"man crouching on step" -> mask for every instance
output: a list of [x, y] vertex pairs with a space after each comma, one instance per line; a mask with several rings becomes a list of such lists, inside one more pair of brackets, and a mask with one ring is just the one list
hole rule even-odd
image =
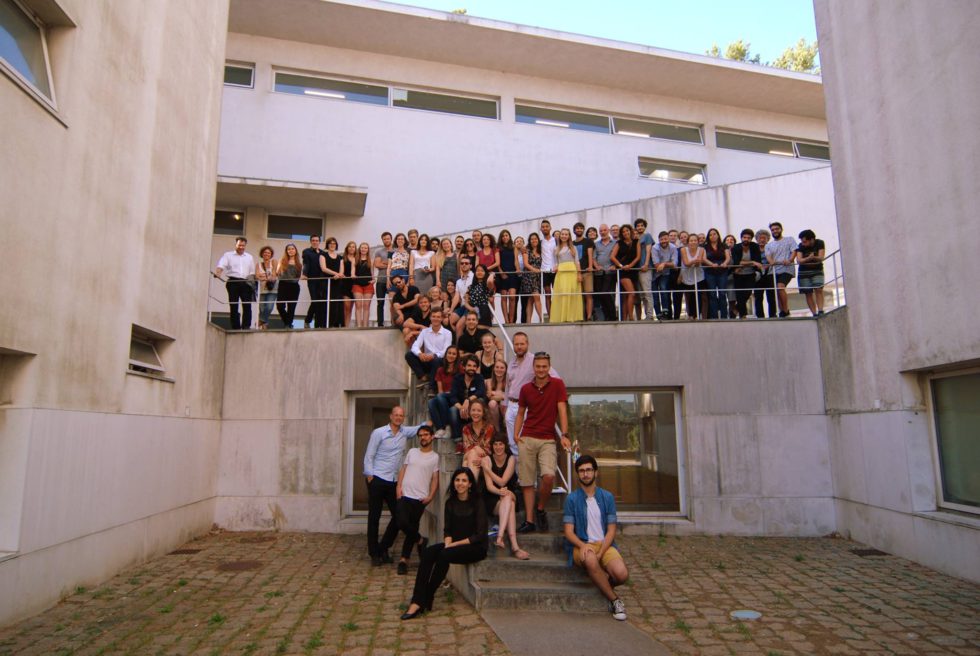
[[623, 559], [614, 544], [617, 527], [617, 519], [614, 496], [610, 492], [597, 486], [598, 463], [592, 455], [582, 455], [575, 461], [575, 470], [581, 485], [566, 498], [563, 515], [564, 535], [571, 548], [570, 562], [584, 568], [589, 577], [609, 602], [610, 611], [615, 619], [622, 621], [627, 619], [624, 605], [613, 588], [624, 583], [628, 580], [628, 572]]

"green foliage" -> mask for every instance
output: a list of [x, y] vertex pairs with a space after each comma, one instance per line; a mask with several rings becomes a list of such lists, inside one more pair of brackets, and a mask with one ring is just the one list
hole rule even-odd
[[323, 638], [323, 634], [322, 630], [318, 631], [311, 636], [304, 645], [305, 651], [310, 652], [324, 644]]
[[717, 44], [713, 44], [711, 48], [705, 51], [705, 54], [715, 57], [722, 57], [730, 60], [758, 64], [762, 64], [760, 55], [756, 54], [753, 57], [750, 52], [751, 43], [745, 42], [742, 38], [728, 44], [723, 53]]
[[355, 622], [349, 621], [340, 626], [343, 631], [356, 631], [359, 627]]
[[789, 47], [775, 60], [770, 65], [774, 67], [797, 72], [820, 74], [820, 69], [817, 65], [817, 59], [819, 54], [817, 41], [809, 43], [802, 37], [795, 45]]
[[460, 15], [465, 15], [468, 13], [467, 9], [463, 8], [456, 8], [458, 9], [454, 9], [450, 12], [453, 14]]
[[690, 633], [691, 629], [689, 625], [682, 619], [675, 620], [674, 628], [679, 630], [686, 634]]
[[216, 611], [208, 620], [208, 624], [213, 625], [219, 625], [223, 623], [227, 618]]

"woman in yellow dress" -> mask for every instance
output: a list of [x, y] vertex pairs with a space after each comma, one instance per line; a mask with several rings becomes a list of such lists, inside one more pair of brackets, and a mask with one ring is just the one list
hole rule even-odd
[[552, 302], [549, 322], [554, 323], [581, 321], [583, 317], [583, 304], [581, 284], [582, 280], [578, 253], [572, 241], [569, 229], [565, 228], [560, 231], [555, 255], [557, 270], [552, 292]]

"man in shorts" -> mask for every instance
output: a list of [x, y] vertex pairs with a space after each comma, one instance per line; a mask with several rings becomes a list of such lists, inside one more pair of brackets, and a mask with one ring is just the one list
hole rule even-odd
[[575, 237], [573, 244], [576, 248], [580, 262], [580, 268], [582, 275], [582, 285], [584, 320], [591, 321], [593, 312], [593, 277], [595, 244], [593, 240], [585, 236], [585, 227], [583, 223], [579, 222], [574, 224], [573, 230]]
[[825, 255], [825, 244], [823, 240], [817, 239], [813, 230], [807, 229], [799, 233], [800, 244], [796, 250], [796, 260], [798, 264], [798, 285], [800, 292], [804, 294], [809, 309], [813, 316], [823, 315], [824, 302], [823, 294], [824, 278], [823, 262]]
[[[561, 434], [560, 442], [563, 449], [569, 450], [571, 445], [568, 430], [567, 391], [562, 380], [550, 375], [551, 367], [550, 355], [544, 352], [537, 352], [533, 358], [534, 379], [521, 388], [518, 399], [518, 410], [515, 422], [515, 440], [518, 446], [518, 474], [525, 504], [525, 520], [518, 529], [518, 533], [530, 533], [540, 530], [544, 532], [549, 529], [545, 509], [553, 488], [557, 459], [555, 426], [557, 421]], [[541, 471], [536, 506], [534, 487], [537, 469]]]
[[610, 611], [616, 620], [625, 621], [627, 617], [624, 604], [613, 588], [626, 582], [628, 578], [628, 572], [623, 559], [614, 544], [617, 527], [617, 517], [614, 497], [610, 492], [597, 486], [598, 464], [594, 457], [586, 454], [579, 457], [574, 466], [581, 485], [566, 498], [563, 514], [564, 535], [571, 549], [570, 560], [574, 565], [582, 567], [599, 590], [608, 599]]
[[[783, 318], [789, 316], [788, 297], [786, 288], [793, 278], [795, 271], [794, 262], [797, 246], [796, 241], [791, 237], [783, 236], [783, 228], [780, 222], [772, 222], [769, 227], [772, 234], [772, 241], [766, 244], [764, 254], [769, 264], [772, 268], [771, 272], [775, 278], [779, 312], [778, 317]], [[772, 282], [771, 277], [767, 282], [767, 287]]]

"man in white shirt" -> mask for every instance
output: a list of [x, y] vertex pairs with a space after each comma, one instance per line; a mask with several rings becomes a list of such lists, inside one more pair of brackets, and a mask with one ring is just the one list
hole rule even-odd
[[409, 351], [405, 356], [406, 361], [421, 383], [434, 380], [435, 371], [441, 365], [444, 354], [452, 342], [452, 335], [450, 331], [442, 328], [443, 315], [441, 309], [435, 309], [430, 312], [430, 326], [423, 329]]
[[405, 575], [412, 550], [417, 546], [420, 556], [428, 543], [428, 538], [421, 537], [419, 531], [420, 521], [426, 507], [436, 495], [439, 478], [439, 455], [432, 450], [433, 434], [431, 426], [423, 425], [417, 431], [419, 447], [410, 449], [406, 455], [400, 470], [396, 487], [396, 518], [398, 527], [405, 535], [401, 556], [397, 568], [398, 575]]
[[[217, 264], [215, 276], [222, 280], [222, 275], [226, 274], [225, 279], [229, 302], [231, 330], [251, 329], [252, 310], [251, 305], [254, 301], [254, 290], [250, 278], [255, 275], [256, 265], [252, 256], [244, 251], [248, 240], [244, 237], [237, 237], [235, 249], [222, 255]], [[241, 318], [239, 312], [239, 301], [242, 305]]]
[[474, 277], [472, 270], [473, 263], [466, 257], [459, 257], [460, 278], [456, 280], [455, 287], [454, 296], [452, 300], [452, 312], [455, 318], [450, 322], [450, 326], [455, 325], [457, 337], [462, 332], [465, 322], [461, 320], [466, 316], [466, 307], [463, 301], [465, 295], [473, 281]]
[[557, 243], [551, 231], [551, 223], [547, 220], [543, 220], [540, 225], [542, 235], [540, 245], [542, 262], [541, 267], [541, 271], [543, 275], [543, 289], [547, 312], [550, 317], [551, 299], [551, 293], [557, 267], [557, 263], [555, 258], [555, 254]]

